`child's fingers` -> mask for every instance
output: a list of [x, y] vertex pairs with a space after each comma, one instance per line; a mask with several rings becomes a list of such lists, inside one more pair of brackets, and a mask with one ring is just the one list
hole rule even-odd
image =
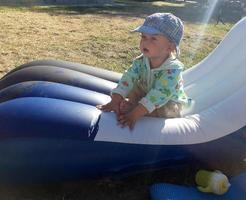
[[117, 115], [118, 124], [117, 122], [117, 124], [121, 126], [123, 128], [127, 126], [128, 126], [131, 131], [134, 129], [135, 121], [130, 118], [128, 114], [121, 114]]
[[120, 112], [119, 106], [116, 106], [115, 111], [116, 115], [119, 116]]
[[120, 124], [122, 128], [128, 125], [128, 122], [124, 115], [119, 115], [118, 120], [119, 125]]
[[136, 124], [131, 122], [131, 121], [125, 121], [121, 123], [120, 124], [122, 128], [126, 127], [130, 127], [129, 128], [131, 132], [134, 128], [134, 124]]
[[96, 105], [96, 108], [101, 110], [102, 109], [102, 105]]
[[130, 123], [129, 126], [130, 131], [133, 131], [135, 124], [136, 123]]
[[107, 105], [97, 105], [96, 108], [102, 111], [107, 112], [109, 112], [113, 109], [109, 109], [111, 108], [106, 104]]
[[119, 121], [122, 122], [126, 121], [127, 118], [126, 118], [124, 114], [120, 114], [118, 118]]

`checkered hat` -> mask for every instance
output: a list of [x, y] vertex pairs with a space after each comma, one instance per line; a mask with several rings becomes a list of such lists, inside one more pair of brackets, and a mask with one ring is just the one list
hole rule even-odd
[[179, 45], [182, 38], [183, 37], [184, 27], [182, 22], [181, 19], [170, 13], [156, 13], [147, 17], [142, 25], [133, 30], [133, 32], [137, 32], [151, 34], [158, 34], [163, 35], [176, 45], [177, 51], [178, 53], [179, 51]]

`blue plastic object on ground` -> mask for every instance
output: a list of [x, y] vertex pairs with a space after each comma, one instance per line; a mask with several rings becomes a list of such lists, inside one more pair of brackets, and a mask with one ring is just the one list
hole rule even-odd
[[206, 193], [203, 193], [199, 191], [194, 187], [190, 187], [171, 184], [165, 183], [160, 183], [152, 185], [150, 189], [151, 195], [151, 199], [154, 200], [182, 200], [186, 199], [193, 200], [240, 200], [244, 199], [245, 196], [246, 198], [246, 173], [243, 173], [235, 177], [230, 180], [231, 186], [228, 192], [223, 195], [218, 195]]

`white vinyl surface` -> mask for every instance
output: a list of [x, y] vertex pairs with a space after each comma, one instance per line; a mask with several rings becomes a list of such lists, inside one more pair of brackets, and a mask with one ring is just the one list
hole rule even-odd
[[194, 101], [192, 108], [188, 110], [183, 110], [183, 118], [168, 119], [145, 117], [137, 122], [132, 132], [127, 128], [122, 129], [117, 124], [114, 113], [102, 113], [99, 125], [99, 130], [94, 141], [105, 141], [136, 144], [163, 145], [191, 144], [201, 143], [217, 139], [232, 133], [246, 125], [246, 58], [246, 18], [242, 18], [229, 32], [217, 47], [201, 62], [184, 72], [185, 89], [187, 93]]

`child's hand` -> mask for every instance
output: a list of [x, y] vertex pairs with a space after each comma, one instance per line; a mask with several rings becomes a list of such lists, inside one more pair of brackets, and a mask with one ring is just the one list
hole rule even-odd
[[138, 104], [132, 111], [126, 114], [120, 114], [118, 117], [119, 124], [123, 127], [124, 127], [128, 126], [130, 130], [133, 130], [135, 124], [138, 119], [148, 113], [148, 111], [142, 104]]
[[118, 109], [117, 110], [117, 105], [115, 105], [112, 101], [104, 105], [97, 105], [96, 107], [101, 110], [105, 112], [117, 111]]
[[121, 126], [123, 128], [127, 126], [128, 126], [130, 130], [133, 130], [135, 124], [137, 120], [136, 115], [135, 116], [134, 112], [129, 112], [131, 113], [124, 114], [120, 114], [118, 118], [119, 123]]
[[117, 94], [112, 94], [112, 98], [110, 102], [104, 105], [97, 105], [96, 107], [101, 110], [105, 112], [109, 112], [114, 111], [118, 116], [120, 113], [120, 104], [123, 99], [123, 97], [121, 95]]

